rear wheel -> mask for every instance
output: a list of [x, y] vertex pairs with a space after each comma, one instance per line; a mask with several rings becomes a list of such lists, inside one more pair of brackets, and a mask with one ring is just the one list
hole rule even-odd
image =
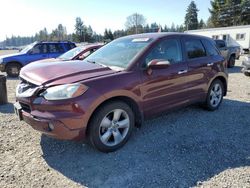
[[206, 109], [210, 110], [211, 111], [218, 109], [223, 99], [224, 89], [223, 83], [219, 80], [214, 80], [216, 81], [213, 81], [208, 91], [206, 100], [205, 105]]
[[231, 55], [228, 62], [228, 68], [233, 68], [235, 64], [235, 56], [233, 55]]
[[97, 111], [89, 125], [90, 126], [89, 137], [91, 144], [97, 149], [103, 152], [112, 152], [118, 149], [124, 145], [128, 140], [132, 132], [135, 122], [134, 118], [134, 114], [130, 107], [124, 102], [117, 101], [115, 102], [109, 103], [103, 106]]
[[18, 77], [19, 73], [20, 73], [21, 65], [17, 63], [9, 63], [8, 65], [7, 63], [6, 69], [7, 75], [10, 77]]

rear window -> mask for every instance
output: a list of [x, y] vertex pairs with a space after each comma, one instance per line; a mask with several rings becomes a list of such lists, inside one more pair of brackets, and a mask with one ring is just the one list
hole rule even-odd
[[76, 47], [77, 46], [73, 43], [66, 43], [64, 44], [67, 51], [72, 49]]
[[219, 53], [217, 49], [216, 50], [216, 46], [215, 42], [214, 42], [207, 40], [202, 40], [203, 43], [206, 49], [207, 55], [210, 56], [214, 56], [219, 55]]
[[222, 48], [225, 47], [225, 42], [221, 40], [217, 40], [215, 41], [218, 48]]
[[189, 59], [197, 58], [206, 56], [206, 52], [205, 49], [202, 44], [200, 40], [196, 39], [188, 39], [190, 40], [186, 40], [185, 43], [186, 52]]

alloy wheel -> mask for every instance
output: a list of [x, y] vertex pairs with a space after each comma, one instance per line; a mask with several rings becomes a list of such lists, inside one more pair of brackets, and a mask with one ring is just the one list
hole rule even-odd
[[125, 138], [128, 133], [130, 126], [130, 120], [128, 115], [127, 112], [121, 109], [116, 109], [110, 112], [102, 119], [99, 130], [99, 137], [102, 143], [107, 146], [115, 146], [122, 142]]
[[220, 103], [222, 99], [222, 89], [220, 84], [219, 83], [215, 83], [217, 84], [214, 84], [210, 92], [210, 97], [209, 95], [210, 99], [209, 97], [210, 101], [210, 105], [213, 107], [217, 107]]

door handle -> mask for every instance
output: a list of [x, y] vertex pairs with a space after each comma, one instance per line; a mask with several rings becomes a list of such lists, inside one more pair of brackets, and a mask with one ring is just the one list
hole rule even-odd
[[182, 70], [177, 73], [179, 74], [183, 74], [189, 72], [186, 70]]
[[213, 66], [215, 64], [213, 63], [208, 63], [207, 66]]

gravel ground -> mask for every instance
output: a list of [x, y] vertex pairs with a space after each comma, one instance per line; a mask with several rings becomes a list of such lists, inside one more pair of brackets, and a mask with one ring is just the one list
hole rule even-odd
[[99, 152], [84, 144], [65, 141], [59, 141], [43, 136], [24, 123], [18, 121], [14, 114], [12, 106], [15, 99], [14, 92], [18, 80], [9, 78], [7, 82], [8, 90], [9, 104], [0, 106], [0, 187], [108, 187], [233, 187], [250, 187], [250, 78], [240, 73], [240, 61], [237, 61], [236, 68], [230, 69], [229, 86], [229, 91], [220, 108], [214, 112], [208, 112], [196, 106], [191, 106], [159, 117], [145, 122], [142, 127], [134, 132], [129, 142], [121, 149], [113, 153], [105, 154]]

